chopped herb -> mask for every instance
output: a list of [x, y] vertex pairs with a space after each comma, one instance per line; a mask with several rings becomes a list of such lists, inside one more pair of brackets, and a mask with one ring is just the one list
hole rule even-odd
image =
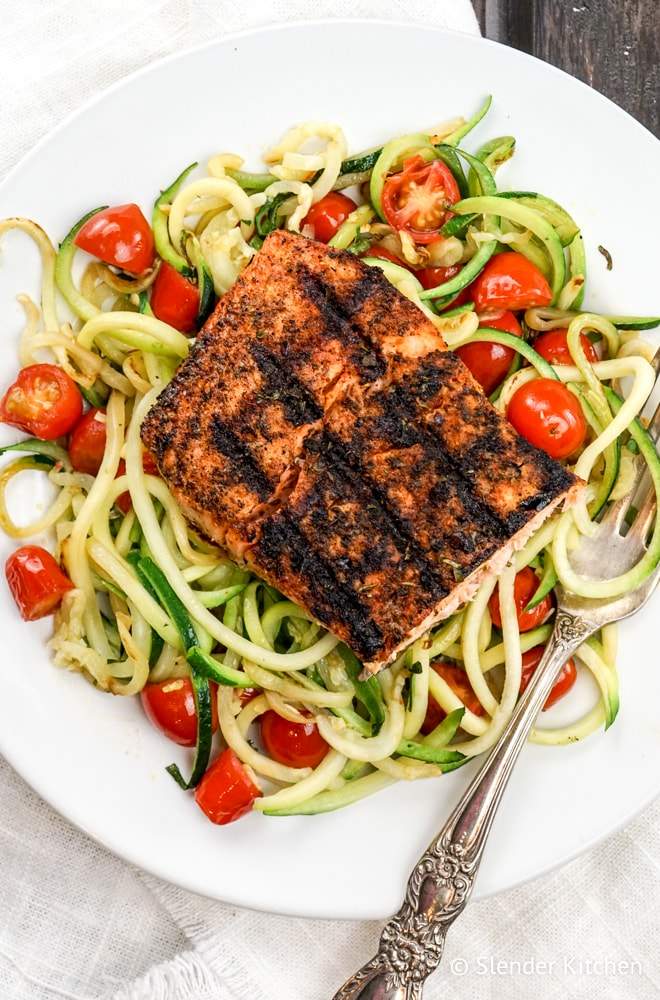
[[252, 238], [254, 241], [257, 237], [264, 238], [275, 230], [282, 227], [284, 223], [284, 219], [280, 214], [280, 209], [283, 202], [287, 200], [291, 195], [282, 193], [269, 200], [257, 210], [255, 217], [255, 223], [256, 236]]
[[360, 256], [370, 249], [372, 245], [378, 242], [381, 237], [377, 235], [367, 232], [358, 232], [347, 248], [347, 251], [356, 255]]
[[419, 661], [415, 661], [410, 667], [410, 672], [413, 674], [421, 674], [423, 671], [422, 665]]
[[609, 251], [603, 246], [599, 244], [598, 250], [606, 260], [607, 268], [608, 271], [611, 271], [613, 267], [613, 260], [611, 255]]

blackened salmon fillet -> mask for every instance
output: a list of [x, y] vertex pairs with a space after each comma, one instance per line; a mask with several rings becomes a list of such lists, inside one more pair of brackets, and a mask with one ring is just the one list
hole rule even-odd
[[570, 472], [522, 439], [485, 398], [478, 384], [418, 307], [396, 291], [377, 268], [366, 266], [350, 253], [334, 250], [298, 235], [279, 231], [272, 234], [207, 322], [189, 356], [144, 420], [142, 437], [185, 513], [201, 530], [310, 613], [352, 648], [368, 669], [375, 670], [392, 661], [407, 644], [472, 596], [484, 574], [499, 569], [560, 502], [572, 498], [581, 485]]

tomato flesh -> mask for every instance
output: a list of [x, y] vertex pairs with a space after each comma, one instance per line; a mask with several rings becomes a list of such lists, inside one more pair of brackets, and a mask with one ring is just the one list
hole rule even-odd
[[331, 191], [312, 206], [303, 221], [302, 226], [308, 225], [314, 228], [314, 237], [318, 242], [328, 243], [334, 236], [342, 224], [357, 207], [356, 203], [349, 197], [339, 192]]
[[[479, 716], [484, 715], [484, 710], [470, 684], [465, 671], [459, 667], [446, 661], [438, 660], [431, 664], [432, 668], [444, 679], [463, 702], [468, 710]], [[429, 695], [427, 711], [425, 718], [420, 730], [422, 734], [426, 735], [434, 730], [443, 720], [446, 716], [445, 712], [433, 697]]]
[[[544, 711], [548, 709], [568, 693], [575, 683], [577, 678], [577, 671], [575, 661], [571, 658], [564, 664], [559, 673], [556, 681], [544, 705]], [[528, 685], [535, 671], [539, 664], [544, 652], [544, 646], [537, 646], [522, 654], [522, 670], [520, 691], [521, 695]]]
[[[573, 366], [575, 363], [569, 350], [567, 341], [568, 330], [561, 328], [548, 331], [536, 338], [533, 344], [534, 349], [552, 365], [568, 365]], [[585, 334], [580, 334], [580, 342], [588, 361], [592, 363], [599, 361], [597, 352], [594, 346]]]
[[73, 588], [73, 583], [63, 572], [53, 556], [40, 546], [28, 545], [18, 549], [10, 555], [5, 564], [5, 574], [12, 595], [22, 617], [26, 621], [33, 621], [49, 615], [55, 611], [65, 593]]
[[460, 199], [460, 192], [452, 173], [440, 159], [427, 164], [420, 155], [416, 155], [407, 160], [402, 171], [387, 177], [382, 192], [382, 208], [386, 221], [397, 230], [406, 232], [418, 243], [429, 243], [436, 239], [443, 224], [451, 214], [450, 207]]
[[253, 803], [262, 793], [232, 749], [227, 747], [216, 759], [206, 772], [195, 791], [195, 800], [207, 817], [215, 824], [224, 825], [236, 820], [251, 810]]
[[[490, 395], [504, 379], [515, 357], [515, 351], [503, 345], [489, 342], [475, 342], [460, 347], [455, 351], [476, 380], [482, 387], [486, 395]], [[513, 312], [505, 311], [499, 316], [483, 321], [482, 326], [494, 328], [520, 337], [522, 331], [519, 323]]]
[[[103, 459], [106, 443], [106, 432], [105, 411], [93, 407], [84, 414], [71, 433], [68, 447], [69, 457], [73, 467], [77, 471], [91, 475], [95, 475], [99, 472]], [[158, 475], [158, 468], [154, 457], [146, 448], [143, 452], [143, 469], [146, 474]], [[129, 492], [125, 492], [116, 497], [115, 504], [125, 515], [131, 509], [132, 503]], [[116, 478], [125, 474], [126, 468], [124, 459], [119, 460]]]
[[76, 384], [62, 368], [51, 364], [34, 364], [21, 369], [15, 381], [9, 388], [0, 402], [0, 422], [6, 423], [43, 440], [53, 440], [67, 433], [78, 421], [82, 413], [82, 397]]
[[[191, 747], [197, 743], [197, 717], [192, 682], [188, 677], [147, 684], [142, 690], [140, 697], [145, 714], [156, 728], [171, 740], [179, 745]], [[211, 696], [212, 732], [218, 729], [217, 693], [217, 685], [210, 681]]]
[[524, 384], [514, 393], [507, 410], [507, 418], [522, 437], [555, 459], [565, 459], [578, 450], [584, 442], [587, 434], [587, 424], [578, 400], [562, 382], [551, 379], [540, 378]]
[[163, 260], [152, 287], [150, 304], [155, 317], [185, 334], [196, 330], [199, 305], [199, 288], [169, 264]]
[[[431, 289], [448, 281], [457, 275], [461, 269], [461, 265], [453, 265], [449, 266], [439, 266], [435, 267], [431, 266], [419, 269], [415, 272], [416, 276], [422, 285], [424, 289]], [[452, 302], [452, 307], [456, 304]]]
[[329, 749], [328, 743], [319, 735], [317, 726], [312, 722], [301, 724], [287, 720], [274, 711], [267, 711], [261, 718], [261, 736], [266, 750], [273, 759], [285, 765], [296, 767], [316, 767], [325, 756]]
[[151, 227], [137, 205], [131, 203], [105, 209], [95, 214], [83, 225], [74, 238], [75, 245], [101, 260], [130, 274], [140, 274], [150, 267], [154, 260], [154, 241]]
[[[519, 628], [521, 632], [527, 632], [543, 623], [553, 609], [554, 603], [551, 594], [546, 595], [533, 609], [526, 611], [526, 607], [538, 589], [539, 579], [530, 567], [524, 567], [516, 576], [514, 586], [514, 600]], [[488, 607], [493, 624], [498, 628], [502, 628], [502, 623], [499, 602], [499, 586], [496, 587], [489, 600]]]
[[105, 411], [93, 407], [83, 415], [70, 434], [68, 448], [69, 456], [72, 466], [76, 471], [96, 476], [102, 463], [106, 441], [106, 432]]
[[478, 313], [494, 310], [517, 310], [550, 304], [553, 297], [552, 290], [542, 273], [525, 257], [519, 253], [508, 251], [492, 257], [472, 284], [472, 296]]

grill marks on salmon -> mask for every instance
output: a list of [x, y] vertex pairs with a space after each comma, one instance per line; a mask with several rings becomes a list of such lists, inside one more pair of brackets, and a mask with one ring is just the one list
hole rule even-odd
[[294, 234], [278, 232], [269, 236], [259, 254], [220, 302], [190, 354], [145, 420], [141, 434], [183, 510], [200, 528], [346, 642], [371, 670], [390, 662], [410, 641], [471, 596], [485, 572], [502, 564], [556, 505], [578, 488], [575, 477], [522, 439], [496, 412], [455, 354], [447, 351], [439, 333], [414, 304], [399, 294], [376, 268], [367, 267], [348, 252], [335, 251]]

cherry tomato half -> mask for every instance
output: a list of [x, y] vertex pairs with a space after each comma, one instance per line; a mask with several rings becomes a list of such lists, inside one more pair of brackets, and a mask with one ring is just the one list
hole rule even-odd
[[314, 228], [314, 237], [318, 242], [328, 243], [336, 233], [340, 226], [357, 207], [356, 203], [349, 197], [339, 192], [331, 191], [312, 206], [303, 221], [302, 226], [309, 225]]
[[152, 287], [150, 301], [151, 309], [156, 317], [183, 333], [188, 333], [196, 330], [199, 305], [199, 288], [169, 264], [163, 260]]
[[210, 820], [219, 825], [225, 825], [238, 819], [250, 810], [255, 799], [260, 797], [262, 793], [245, 767], [231, 748], [227, 748], [219, 755], [206, 772], [195, 791], [195, 801]]
[[492, 257], [472, 284], [472, 296], [478, 313], [494, 310], [517, 310], [537, 306], [549, 305], [553, 297], [551, 289], [543, 274], [525, 257], [519, 253], [508, 251]]
[[284, 718], [274, 711], [267, 711], [261, 718], [261, 735], [267, 753], [276, 761], [294, 767], [316, 767], [323, 759], [328, 751], [329, 747], [325, 740], [319, 734], [317, 726], [311, 722], [303, 724], [294, 723]]
[[381, 245], [376, 245], [371, 247], [360, 256], [369, 257], [373, 257], [386, 260], [405, 268], [410, 271], [414, 269], [404, 260]]
[[27, 545], [18, 549], [10, 555], [5, 564], [5, 573], [11, 593], [23, 619], [27, 621], [33, 621], [51, 614], [60, 603], [63, 595], [73, 587], [71, 580], [64, 574], [51, 554], [39, 546]]
[[[475, 694], [463, 669], [446, 661], [438, 660], [431, 664], [432, 668], [445, 680], [470, 711], [479, 716], [484, 715], [484, 709]], [[421, 732], [425, 735], [433, 731], [447, 715], [433, 697], [429, 696], [427, 711], [424, 721], [421, 727]]]
[[[147, 684], [142, 690], [140, 696], [145, 713], [154, 726], [175, 743], [185, 746], [195, 746], [197, 737], [197, 717], [193, 689], [191, 681], [188, 677]], [[212, 733], [218, 729], [217, 693], [217, 685], [210, 681], [212, 721]]]
[[96, 408], [91, 408], [81, 418], [70, 433], [68, 448], [69, 456], [72, 466], [76, 471], [96, 476], [101, 466], [106, 442], [106, 420], [104, 411]]
[[[526, 612], [525, 608], [534, 595], [539, 586], [539, 579], [530, 567], [526, 567], [516, 574], [514, 586], [514, 599], [520, 632], [527, 632], [543, 623], [550, 613], [553, 607], [553, 598], [549, 593], [534, 608]], [[502, 624], [499, 603], [499, 587], [496, 587], [489, 600], [488, 606], [492, 622], [497, 628], [501, 628]]]
[[430, 243], [436, 238], [442, 225], [451, 214], [450, 207], [460, 199], [460, 192], [452, 173], [440, 159], [427, 163], [417, 154], [405, 162], [402, 172], [387, 176], [382, 193], [382, 209], [386, 220], [394, 229], [406, 231], [417, 243]]
[[21, 369], [16, 380], [9, 388], [0, 402], [0, 421], [18, 428], [43, 440], [53, 440], [67, 433], [76, 424], [82, 413], [82, 397], [76, 384], [62, 368], [51, 364], [34, 364]]
[[564, 459], [573, 454], [583, 443], [586, 437], [587, 425], [579, 402], [566, 386], [557, 380], [541, 378], [524, 384], [514, 394], [507, 408], [507, 418], [520, 435], [555, 459]]
[[[455, 351], [487, 395], [490, 395], [505, 377], [515, 357], [514, 350], [503, 345], [487, 342], [475, 342], [460, 347]], [[522, 331], [519, 323], [513, 312], [505, 311], [498, 317], [483, 321], [483, 326], [490, 327], [520, 336]]]
[[[534, 349], [552, 365], [575, 365], [567, 344], [567, 329], [560, 328], [548, 331], [536, 338], [533, 344]], [[599, 360], [596, 349], [585, 334], [580, 334], [580, 342], [588, 361], [593, 363]]]
[[74, 243], [80, 248], [108, 264], [112, 265], [130, 274], [140, 274], [152, 265], [154, 260], [154, 243], [152, 231], [145, 217], [137, 205], [131, 203], [105, 209], [95, 214], [83, 225], [74, 238]]
[[[420, 269], [415, 272], [416, 276], [422, 285], [424, 289], [432, 289], [456, 276], [461, 270], [461, 265], [452, 265], [450, 266], [425, 267]], [[452, 302], [452, 308], [457, 302]]]
[[[544, 705], [544, 711], [548, 709], [564, 696], [573, 686], [577, 678], [577, 670], [573, 659], [569, 659], [560, 670], [556, 681]], [[524, 653], [522, 657], [522, 669], [520, 693], [524, 692], [530, 681], [544, 653], [544, 646], [536, 646]]]

